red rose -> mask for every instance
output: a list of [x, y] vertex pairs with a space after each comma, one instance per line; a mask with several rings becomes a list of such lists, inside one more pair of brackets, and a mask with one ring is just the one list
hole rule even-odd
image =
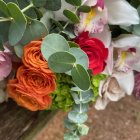
[[94, 75], [97, 74], [101, 73], [104, 69], [106, 65], [105, 59], [106, 60], [108, 56], [108, 50], [100, 40], [96, 38], [90, 37], [88, 36], [88, 32], [84, 32], [78, 36], [75, 40], [76, 43], [79, 44], [80, 48], [88, 55], [89, 61], [89, 67], [92, 71]]

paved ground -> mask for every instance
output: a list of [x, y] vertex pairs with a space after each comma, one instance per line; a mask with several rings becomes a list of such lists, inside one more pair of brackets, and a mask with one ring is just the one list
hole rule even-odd
[[[106, 109], [107, 110], [101, 111], [97, 111], [93, 109], [95, 108], [91, 108], [89, 112], [89, 118], [87, 122], [88, 126], [90, 126], [90, 131], [88, 135], [88, 136], [82, 138], [82, 140], [140, 140], [140, 101], [137, 100], [133, 97], [127, 97], [116, 103], [110, 103]], [[41, 133], [37, 136], [35, 140], [63, 140], [63, 130], [64, 132], [63, 123], [63, 119], [66, 114], [65, 112], [65, 114], [62, 112], [58, 112], [57, 114]]]

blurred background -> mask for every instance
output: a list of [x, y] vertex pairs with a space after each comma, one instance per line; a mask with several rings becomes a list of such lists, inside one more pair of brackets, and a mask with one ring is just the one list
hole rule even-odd
[[[89, 135], [84, 137], [80, 140], [140, 140], [140, 100], [138, 100], [133, 96], [129, 96], [131, 97], [126, 97], [118, 102], [113, 102], [109, 103], [106, 109], [102, 111], [96, 111], [93, 106], [92, 108], [91, 106], [89, 113], [89, 118], [87, 122], [87, 124], [90, 128]], [[63, 140], [64, 129], [63, 124], [63, 120], [66, 114], [66, 113], [59, 111], [53, 118], [46, 126], [37, 136], [34, 140]]]

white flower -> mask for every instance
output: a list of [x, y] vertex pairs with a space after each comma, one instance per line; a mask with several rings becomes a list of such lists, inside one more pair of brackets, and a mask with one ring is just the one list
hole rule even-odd
[[[76, 25], [76, 27], [75, 31], [77, 34], [82, 32], [83, 31], [88, 31], [92, 33], [95, 33], [102, 32], [105, 24], [116, 25], [123, 25], [128, 26], [132, 24], [139, 24], [139, 16], [137, 10], [133, 7], [125, 0], [105, 0], [104, 3], [101, 1], [96, 4], [100, 3], [100, 4], [104, 5], [103, 8], [99, 8], [99, 6], [97, 5], [91, 8], [93, 9], [88, 13], [80, 13], [80, 23]], [[88, 2], [88, 1], [89, 0], [85, 1]]]
[[131, 95], [134, 87], [134, 76], [133, 71], [131, 71], [127, 73], [118, 72], [114, 70], [112, 75], [106, 80], [101, 82], [100, 85], [99, 92], [99, 96], [96, 102], [95, 107], [97, 110], [101, 110], [105, 109], [105, 108], [110, 101], [114, 101], [115, 102], [119, 100], [125, 96], [125, 94], [130, 95]]

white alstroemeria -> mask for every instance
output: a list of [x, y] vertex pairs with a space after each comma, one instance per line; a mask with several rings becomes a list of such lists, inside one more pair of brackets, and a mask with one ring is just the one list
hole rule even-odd
[[[104, 25], [108, 23], [112, 25], [123, 25], [128, 26], [132, 24], [139, 24], [139, 16], [137, 10], [133, 7], [125, 0], [105, 0], [104, 3], [101, 1], [100, 0], [100, 5], [102, 2], [103, 8], [103, 9], [98, 7], [98, 5], [94, 6], [90, 12], [88, 13], [80, 13], [80, 23], [76, 25], [76, 29], [75, 30], [76, 34], [80, 33], [83, 31], [88, 31], [92, 33], [96, 33], [101, 32], [103, 31]], [[97, 5], [99, 3], [98, 1]]]
[[110, 101], [114, 101], [115, 102], [119, 100], [125, 96], [125, 94], [130, 95], [131, 95], [134, 87], [134, 76], [133, 71], [131, 71], [127, 73], [117, 72], [114, 69], [112, 76], [107, 79], [107, 80], [100, 82], [99, 92], [99, 96], [96, 102], [95, 107], [97, 110], [101, 110], [105, 109], [105, 108]]
[[126, 71], [131, 70], [135, 70], [139, 72], [140, 72], [140, 37], [135, 35], [129, 34], [123, 34], [121, 35], [113, 41], [113, 44], [112, 42], [114, 48], [117, 48], [118, 54], [118, 58], [116, 62], [115, 63], [115, 68], [119, 70], [120, 71], [128, 72]]

